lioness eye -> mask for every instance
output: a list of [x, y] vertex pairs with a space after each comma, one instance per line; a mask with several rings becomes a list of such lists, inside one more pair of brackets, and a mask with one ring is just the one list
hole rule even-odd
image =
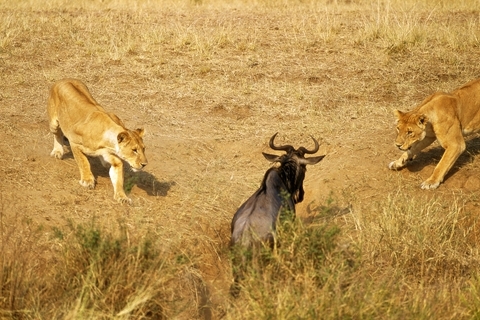
[[137, 149], [136, 148], [131, 150], [134, 151], [132, 152], [137, 153]]

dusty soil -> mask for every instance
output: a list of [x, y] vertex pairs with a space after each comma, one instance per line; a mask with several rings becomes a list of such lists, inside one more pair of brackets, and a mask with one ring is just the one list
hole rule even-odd
[[[359, 28], [349, 11], [332, 13], [338, 23], [334, 38], [324, 43], [280, 43], [280, 39], [293, 39], [293, 32], [280, 24], [283, 13], [260, 22], [262, 15], [249, 12], [205, 10], [182, 13], [132, 15], [113, 11], [69, 11], [21, 12], [5, 10], [0, 14], [6, 17], [28, 15], [33, 22], [0, 52], [0, 182], [0, 195], [3, 214], [17, 216], [42, 225], [46, 233], [51, 233], [54, 226], [62, 227], [72, 219], [80, 223], [94, 220], [112, 224], [118, 220], [126, 221], [133, 231], [149, 226], [166, 239], [181, 239], [195, 245], [192, 234], [197, 233], [196, 241], [211, 242], [211, 265], [203, 267], [210, 281], [221, 290], [227, 289], [230, 275], [227, 264], [215, 262], [216, 252], [226, 248], [229, 238], [229, 223], [236, 209], [258, 186], [269, 164], [261, 155], [262, 151], [269, 152], [268, 139], [277, 131], [279, 142], [311, 147], [310, 134], [321, 141], [320, 154], [327, 154], [322, 162], [308, 168], [305, 184], [305, 201], [298, 205], [298, 215], [304, 217], [317, 213], [333, 198], [333, 205], [344, 209], [342, 218], [352, 228], [361, 227], [361, 217], [391, 194], [405, 192], [419, 198], [462, 199], [466, 210], [476, 210], [479, 203], [476, 193], [480, 186], [480, 141], [473, 136], [466, 150], [437, 191], [422, 191], [419, 184], [429, 176], [442, 154], [442, 149], [435, 145], [423, 153], [406, 169], [394, 173], [387, 168], [388, 163], [401, 154], [393, 145], [395, 133], [392, 109], [397, 108], [409, 109], [436, 89], [452, 89], [473, 78], [480, 70], [467, 62], [473, 59], [472, 53], [460, 52], [456, 58], [472, 66], [441, 78], [448, 66], [447, 62], [439, 63], [434, 54], [414, 49], [393, 57], [376, 42], [366, 46], [355, 46], [350, 34]], [[132, 206], [117, 204], [113, 198], [113, 189], [107, 172], [96, 159], [91, 159], [97, 182], [95, 190], [87, 190], [80, 186], [78, 169], [70, 152], [62, 161], [49, 157], [54, 142], [47, 125], [46, 102], [49, 88], [54, 81], [64, 77], [75, 77], [85, 82], [98, 102], [124, 120], [128, 128], [145, 127], [148, 165], [142, 173], [126, 172], [125, 185], [133, 202]], [[91, 30], [103, 28], [98, 20], [103, 14], [123, 23], [118, 32], [123, 35], [127, 24], [141, 24], [172, 29], [179, 23], [207, 33], [218, 31], [213, 21], [233, 21], [233, 27], [245, 26], [247, 34], [255, 28], [257, 35], [250, 49], [247, 35], [242, 49], [228, 44], [214, 48], [207, 58], [186, 44], [167, 39], [154, 46], [159, 50], [135, 48], [119, 57], [103, 56], [101, 52], [87, 53], [86, 39], [78, 32], [85, 20], [94, 26], [84, 31], [91, 37], [100, 37]], [[418, 59], [414, 67], [410, 61], [413, 55]], [[56, 18], [71, 25], [56, 24]]]

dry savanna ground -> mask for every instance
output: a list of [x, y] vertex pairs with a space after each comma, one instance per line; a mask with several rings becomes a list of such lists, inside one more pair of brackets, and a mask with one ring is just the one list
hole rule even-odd
[[[27, 319], [389, 319], [471, 319], [480, 317], [479, 227], [480, 139], [469, 137], [466, 150], [437, 191], [422, 191], [418, 185], [429, 176], [443, 153], [437, 143], [422, 153], [408, 168], [394, 173], [386, 165], [401, 155], [392, 143], [395, 137], [393, 109], [409, 110], [434, 91], [449, 91], [480, 75], [480, 3], [474, 0], [454, 1], [348, 1], [216, 0], [174, 1], [78, 0], [70, 1], [0, 0], [0, 318]], [[116, 204], [107, 170], [95, 159], [91, 159], [98, 186], [92, 191], [80, 186], [77, 166], [70, 153], [61, 161], [49, 157], [54, 141], [48, 129], [46, 107], [49, 87], [58, 79], [69, 77], [83, 80], [99, 103], [125, 121], [128, 128], [145, 127], [148, 165], [140, 174], [126, 170], [125, 187], [134, 205]], [[260, 259], [245, 281], [239, 298], [231, 298], [232, 267], [228, 247], [231, 218], [240, 204], [255, 191], [269, 165], [260, 152], [269, 152], [268, 139], [277, 131], [279, 142], [312, 147], [310, 136], [319, 139], [324, 160], [306, 171], [304, 202], [297, 206], [297, 219], [281, 231], [282, 245], [265, 262]]]

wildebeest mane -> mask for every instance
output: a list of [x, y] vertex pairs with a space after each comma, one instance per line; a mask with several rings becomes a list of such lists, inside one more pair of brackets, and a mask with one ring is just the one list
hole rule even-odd
[[279, 160], [280, 166], [272, 167], [268, 169], [263, 178], [258, 194], [265, 192], [267, 186], [266, 182], [270, 173], [273, 171], [277, 172], [284, 187], [289, 196], [291, 196], [293, 201], [295, 204], [303, 200], [303, 188], [302, 184], [305, 176], [306, 166], [299, 163], [294, 158], [292, 154], [287, 154], [282, 156]]

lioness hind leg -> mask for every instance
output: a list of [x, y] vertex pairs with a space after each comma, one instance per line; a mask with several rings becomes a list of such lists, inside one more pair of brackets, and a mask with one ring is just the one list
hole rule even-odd
[[74, 145], [71, 145], [71, 150], [79, 168], [81, 178], [79, 182], [82, 186], [92, 189], [95, 187], [95, 180], [93, 175], [91, 171], [90, 164], [88, 159], [78, 147]]
[[61, 160], [64, 154], [63, 143], [64, 135], [59, 123], [57, 111], [57, 106], [59, 102], [57, 100], [55, 95], [52, 90], [48, 100], [47, 107], [47, 111], [49, 122], [49, 127], [50, 131], [54, 136], [54, 144], [53, 149], [50, 154], [53, 158], [54, 157]]
[[61, 160], [64, 154], [63, 144], [64, 140], [64, 136], [62, 131], [58, 123], [58, 121], [54, 120], [50, 122], [50, 131], [53, 133], [54, 137], [54, 144], [53, 149], [50, 154], [51, 156], [56, 158]]

